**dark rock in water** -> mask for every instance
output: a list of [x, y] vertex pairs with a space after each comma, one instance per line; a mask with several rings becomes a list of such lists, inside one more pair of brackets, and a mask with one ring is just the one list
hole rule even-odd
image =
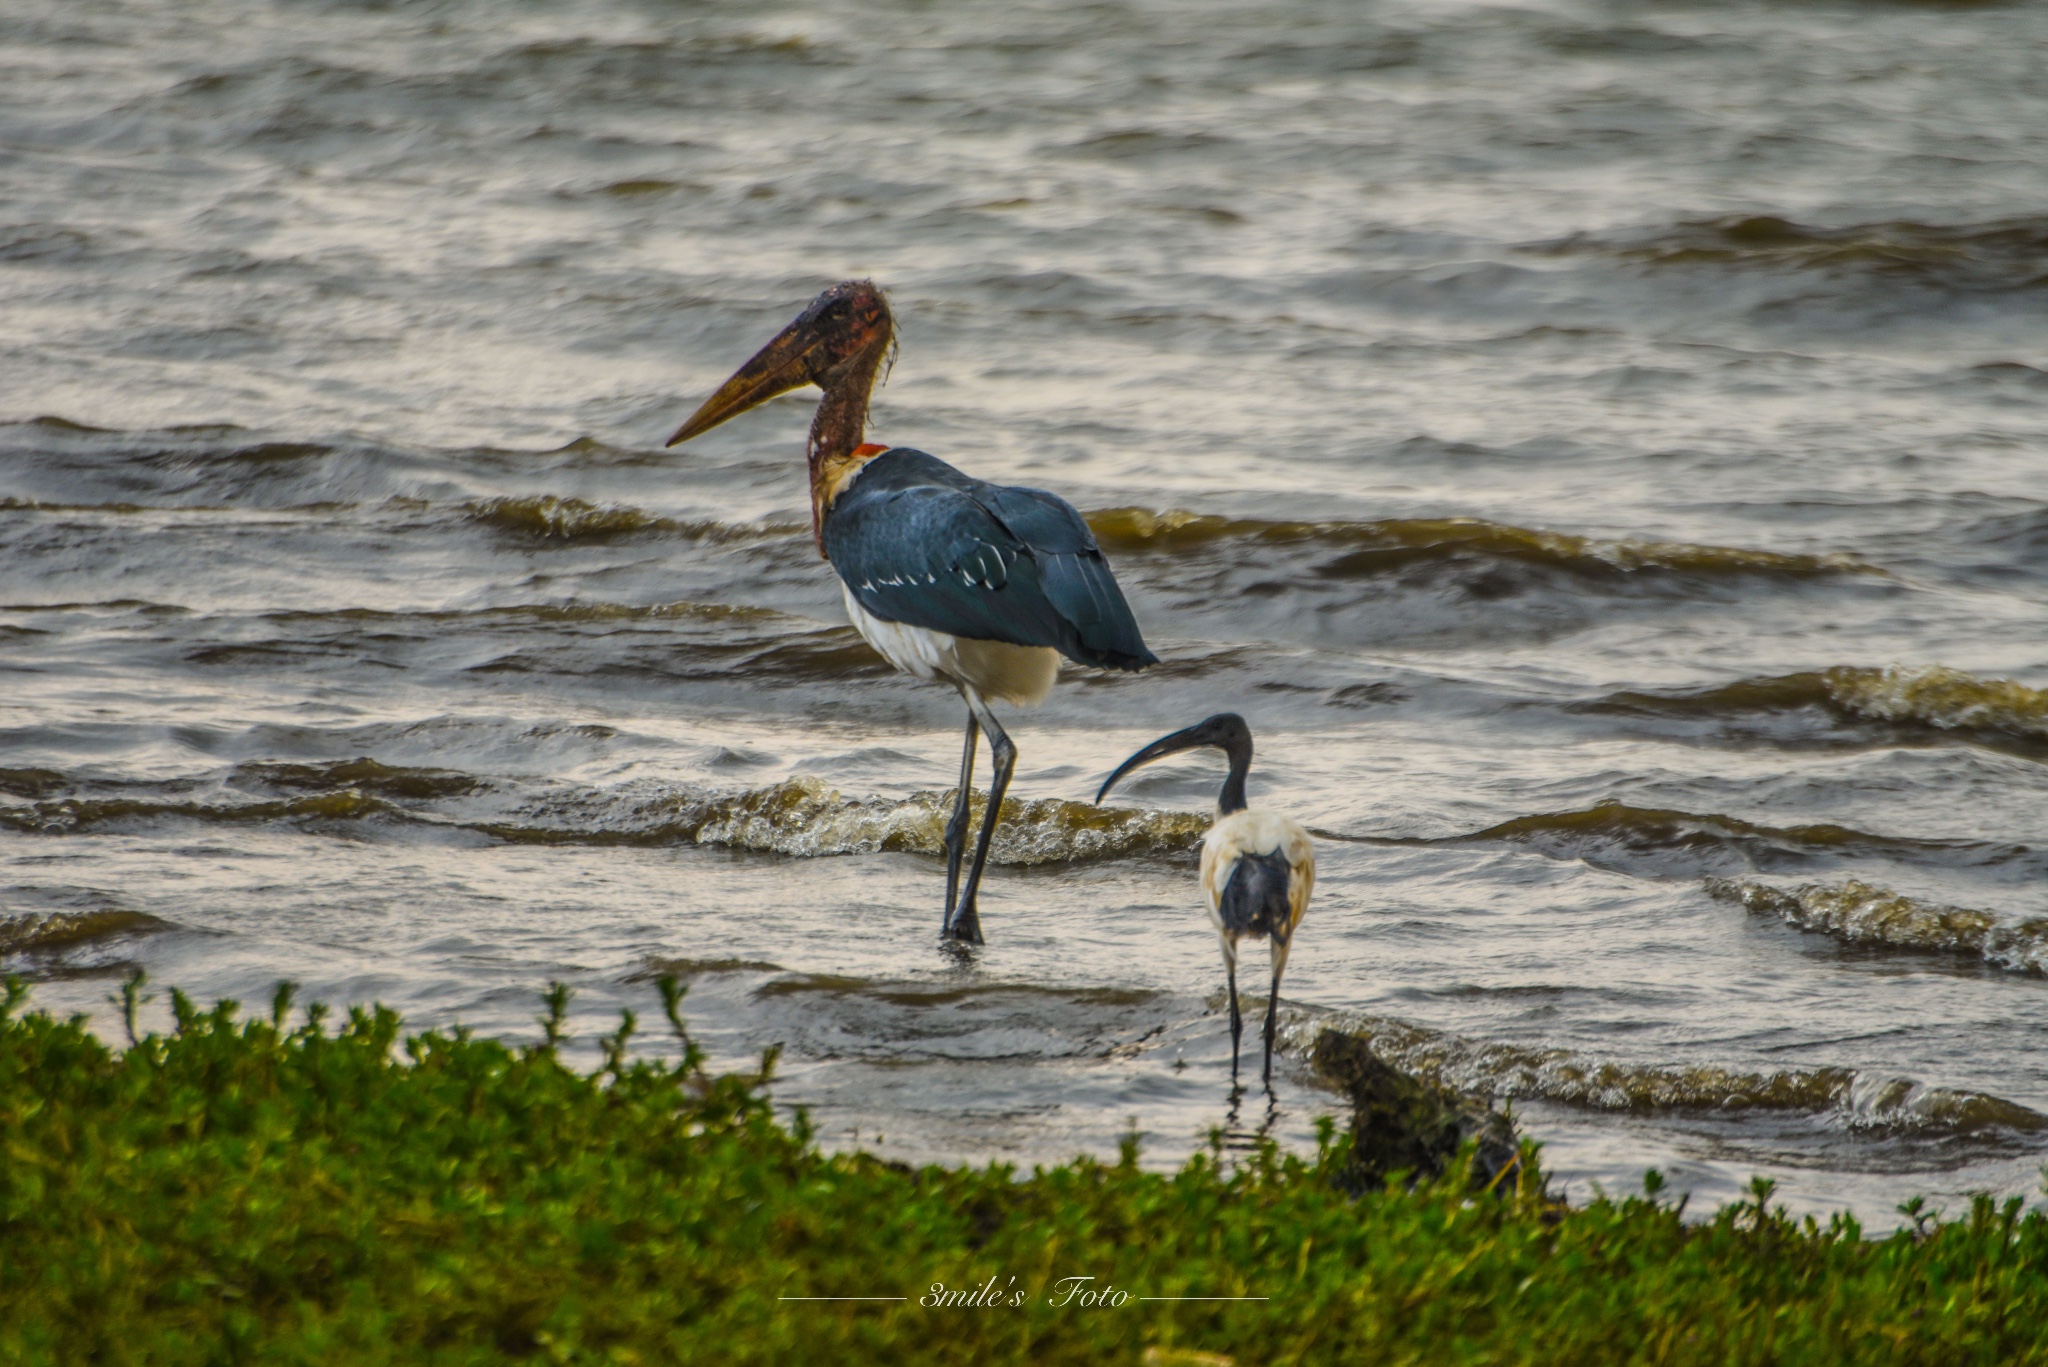
[[1317, 1037], [1310, 1060], [1319, 1075], [1347, 1093], [1353, 1107], [1351, 1165], [1340, 1182], [1351, 1191], [1379, 1188], [1394, 1172], [1407, 1170], [1414, 1181], [1428, 1181], [1440, 1176], [1466, 1142], [1477, 1140], [1471, 1179], [1482, 1188], [1508, 1173], [1498, 1186], [1512, 1186], [1520, 1148], [1510, 1119], [1486, 1102], [1396, 1070], [1378, 1057], [1364, 1037], [1326, 1028]]

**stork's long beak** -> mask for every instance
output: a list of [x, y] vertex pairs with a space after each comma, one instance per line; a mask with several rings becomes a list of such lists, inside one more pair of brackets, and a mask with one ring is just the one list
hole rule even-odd
[[724, 382], [665, 443], [668, 448], [699, 436], [720, 424], [779, 395], [814, 381], [806, 359], [825, 339], [822, 330], [805, 315], [794, 322]]
[[1133, 769], [1175, 753], [1216, 743], [1206, 721], [1156, 740], [1129, 757], [1112, 773], [1099, 790], [1095, 802], [1098, 806], [1114, 785]]

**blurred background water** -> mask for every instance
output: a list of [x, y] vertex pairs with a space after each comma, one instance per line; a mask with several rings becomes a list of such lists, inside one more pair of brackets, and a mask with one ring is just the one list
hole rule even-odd
[[[1303, 1146], [1337, 1098], [1314, 1087], [1301, 1054], [1318, 1025], [1348, 1022], [1407, 1063], [1513, 1102], [1573, 1191], [1631, 1189], [1654, 1163], [1704, 1211], [1767, 1172], [1794, 1207], [1887, 1221], [1906, 1194], [2037, 1193], [2048, 1133], [2042, 970], [2048, 966], [2048, 510], [2039, 473], [2048, 420], [2048, 13], [2037, 7], [1840, 3], [709, 3], [15, 0], [0, 16], [0, 955], [50, 1009], [96, 1011], [131, 965], [198, 995], [266, 999], [271, 983], [526, 1040], [548, 979], [575, 984], [586, 1043], [669, 970], [691, 980], [687, 1013], [721, 1063], [785, 1042], [781, 1100], [810, 1107], [824, 1140], [912, 1160], [1052, 1162], [1141, 1130], [1149, 1163], [1174, 1165], [1218, 1128]], [[681, 415], [826, 283], [854, 274], [890, 289], [902, 344], [870, 429], [991, 479], [1053, 487], [1088, 512], [1165, 666], [1139, 678], [1074, 671], [1044, 709], [1015, 717], [1020, 772], [970, 960], [940, 951], [938, 832], [960, 724], [951, 694], [892, 675], [852, 633], [808, 534], [800, 449], [811, 399], [796, 394], [677, 453], [658, 448]], [[1289, 969], [1278, 1102], [1230, 1103], [1220, 967], [1191, 866], [1220, 770], [1200, 757], [1147, 770], [1101, 815], [1081, 804], [1138, 743], [1227, 707], [1257, 730], [1253, 793], [1321, 834], [1319, 893]]]

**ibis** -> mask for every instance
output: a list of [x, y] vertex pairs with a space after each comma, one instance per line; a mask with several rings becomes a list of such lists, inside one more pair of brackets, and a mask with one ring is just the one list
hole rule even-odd
[[[941, 938], [982, 944], [976, 898], [1002, 803], [1016, 763], [1017, 749], [990, 709], [992, 703], [1034, 705], [1049, 695], [1062, 658], [1107, 669], [1135, 671], [1157, 663], [1092, 533], [1074, 507], [1048, 491], [986, 483], [920, 450], [865, 441], [871, 391], [894, 338], [894, 319], [882, 292], [870, 281], [853, 279], [827, 289], [714, 392], [666, 443], [686, 442], [782, 393], [812, 384], [824, 391], [810, 426], [807, 449], [814, 541], [839, 578], [847, 613], [859, 634], [897, 669], [924, 680], [950, 682], [968, 711], [957, 795], [944, 836], [948, 876]], [[988, 802], [963, 882], [961, 875], [979, 733], [987, 733], [993, 770]]]
[[1286, 815], [1249, 808], [1245, 788], [1253, 752], [1252, 733], [1241, 715], [1225, 712], [1154, 741], [1127, 758], [1103, 784], [1096, 797], [1098, 805], [1124, 776], [1138, 767], [1185, 750], [1211, 746], [1222, 751], [1230, 765], [1218, 798], [1218, 816], [1205, 835], [1200, 858], [1200, 882], [1221, 946], [1227, 979], [1235, 1079], [1242, 1025], [1236, 975], [1239, 942], [1267, 938], [1270, 948], [1271, 980], [1264, 1025], [1264, 1081], [1270, 1087], [1278, 994], [1293, 936], [1308, 906], [1314, 879], [1314, 855], [1309, 833]]

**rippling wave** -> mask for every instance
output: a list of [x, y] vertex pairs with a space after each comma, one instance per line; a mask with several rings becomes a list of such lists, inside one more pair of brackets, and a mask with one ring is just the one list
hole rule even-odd
[[72, 504], [30, 499], [16, 496], [0, 497], [0, 511], [71, 512], [133, 513], [148, 510], [148, 505], [129, 503]]
[[[986, 982], [963, 986], [865, 979], [834, 974], [800, 973], [779, 976], [756, 987], [754, 996], [768, 998], [814, 994], [855, 995], [895, 1006], [936, 1007], [973, 1003], [1041, 1002], [1050, 1007], [1117, 1007], [1147, 1004], [1163, 996], [1160, 992], [1144, 988], [1070, 987], [1034, 983]], [[758, 966], [742, 964], [740, 970]]]
[[1838, 884], [1807, 884], [1791, 888], [1711, 878], [1706, 885], [1715, 896], [1738, 902], [1754, 913], [1778, 916], [1789, 924], [1850, 942], [1882, 944], [1907, 949], [1958, 952], [1976, 956], [1993, 966], [2036, 974], [2048, 974], [2048, 918], [2009, 924], [1986, 912], [1926, 902], [1854, 879]]
[[2048, 693], [2007, 679], [1979, 679], [1957, 670], [1937, 666], [1914, 671], [1895, 666], [1881, 670], [1837, 668], [1824, 674], [1830, 699], [1838, 706], [1857, 715], [1886, 721], [1916, 723], [1944, 730], [1997, 733], [2048, 742]]
[[483, 786], [482, 781], [468, 774], [442, 769], [387, 765], [366, 757], [353, 760], [326, 764], [279, 763], [253, 763], [237, 766], [229, 781], [231, 785], [254, 784], [276, 789], [325, 791], [334, 789], [355, 790], [385, 797], [419, 800], [458, 797], [474, 792]]
[[1320, 1029], [1335, 1027], [1360, 1035], [1390, 1064], [1468, 1092], [1497, 1097], [1530, 1097], [1597, 1110], [1645, 1113], [1680, 1111], [1716, 1112], [1752, 1110], [1821, 1113], [1849, 1130], [1933, 1134], [1962, 1134], [1999, 1130], [2033, 1133], [2048, 1131], [2048, 1116], [1993, 1095], [1927, 1086], [1906, 1078], [1878, 1078], [1839, 1068], [1751, 1073], [1709, 1066], [1671, 1068], [1599, 1061], [1566, 1049], [1538, 1049], [1503, 1043], [1475, 1041], [1386, 1018], [1339, 1013], [1300, 1014], [1285, 1022], [1287, 1048], [1306, 1055]]
[[2048, 218], [2018, 218], [1981, 223], [1933, 224], [1900, 219], [1832, 227], [1803, 224], [1782, 217], [1755, 214], [1684, 223], [1648, 236], [1622, 240], [1579, 236], [1547, 249], [1559, 253], [1600, 251], [1656, 266], [1714, 266], [1755, 269], [1787, 269], [1886, 276], [1955, 291], [2038, 289], [2048, 284], [2048, 272], [2042, 264], [2048, 249]]
[[[684, 842], [720, 845], [800, 857], [885, 852], [943, 854], [943, 827], [951, 812], [953, 792], [922, 792], [903, 800], [847, 797], [814, 778], [799, 777], [766, 787], [728, 794], [666, 789], [650, 793], [608, 793], [579, 797], [540, 814], [556, 819], [479, 827], [507, 840], [541, 843], [607, 842], [657, 844]], [[1121, 857], [1179, 855], [1192, 850], [1208, 827], [1208, 818], [1191, 814], [1110, 808], [1057, 799], [1005, 800], [990, 855], [991, 862], [1028, 865]], [[973, 820], [985, 809], [985, 794], [974, 794]]]
[[0, 921], [0, 955], [47, 952], [124, 936], [153, 933], [170, 929], [170, 923], [145, 913], [122, 909], [100, 909], [32, 914]]
[[591, 503], [580, 498], [539, 495], [495, 498], [466, 504], [465, 513], [471, 520], [504, 531], [558, 541], [599, 541], [643, 533], [658, 533], [697, 540], [730, 541], [795, 535], [806, 529], [798, 524], [737, 524], [712, 521], [684, 522], [657, 516], [629, 506]]
[[0, 768], [0, 793], [15, 797], [40, 798], [57, 792], [67, 783], [65, 776], [57, 771], [38, 768]]
[[400, 611], [355, 607], [318, 611], [284, 610], [255, 614], [200, 614], [145, 604], [72, 605], [82, 610], [124, 609], [152, 618], [150, 629], [167, 658], [179, 666], [280, 671], [301, 679], [315, 669], [339, 674], [365, 666], [467, 676], [506, 675], [572, 679], [613, 678], [671, 685], [679, 681], [809, 684], [887, 677], [893, 672], [849, 626], [832, 626], [767, 608], [680, 600], [647, 604], [600, 602], [527, 603], [449, 611]]
[[[205, 801], [173, 794], [57, 797], [0, 808], [0, 828], [38, 835], [69, 835], [164, 821], [240, 824], [386, 821], [457, 827], [518, 844], [707, 844], [800, 857], [892, 852], [940, 855], [954, 792], [923, 791], [905, 799], [846, 796], [813, 777], [797, 777], [764, 787], [734, 791], [655, 785], [572, 791], [522, 805], [509, 817], [431, 807], [429, 801], [465, 797], [486, 785], [455, 771], [393, 767], [361, 760], [327, 765], [261, 764], [239, 766], [229, 778], [237, 786], [260, 785], [298, 795], [253, 801]], [[1059, 799], [1018, 800], [1006, 799], [989, 858], [998, 864], [1029, 865], [1116, 858], [1182, 856], [1197, 846], [1210, 821], [1196, 814], [1103, 807]], [[977, 791], [971, 803], [975, 822], [985, 808], [986, 794]]]
[[257, 823], [320, 820], [359, 820], [400, 811], [390, 804], [355, 787], [289, 800], [243, 803], [217, 803], [170, 799], [156, 800], [140, 797], [65, 798], [19, 807], [0, 807], [0, 829], [43, 835], [86, 833], [103, 828], [179, 819], [215, 823]]
[[1737, 682], [1698, 691], [1668, 694], [1633, 691], [1616, 692], [1592, 705], [1592, 710], [1711, 719], [1757, 712], [1821, 708], [1842, 719], [1954, 733], [1967, 738], [2048, 748], [2048, 692], [2006, 679], [1984, 679], [1942, 665], [1916, 669], [1895, 665], [1884, 668], [1842, 666]]
[[1515, 817], [1475, 833], [1419, 843], [1458, 844], [1500, 841], [1528, 846], [1554, 858], [1580, 858], [1590, 863], [1653, 876], [1694, 876], [1704, 867], [1795, 868], [1819, 857], [1856, 855], [1943, 862], [1994, 862], [2028, 854], [2024, 846], [1879, 835], [1831, 823], [1776, 827], [1716, 814], [1638, 807], [1608, 799], [1589, 808]]
[[650, 956], [642, 969], [629, 977], [628, 981], [647, 981], [667, 977], [689, 980], [708, 975], [761, 972], [778, 973], [785, 971], [783, 966], [769, 961], [738, 958], [701, 958]]
[[[403, 612], [372, 608], [346, 608], [322, 611], [281, 610], [262, 614], [260, 620], [282, 623], [340, 624], [344, 627], [385, 631], [407, 624], [430, 625], [442, 631], [466, 626], [484, 628], [535, 623], [548, 625], [666, 619], [678, 619], [712, 623], [799, 621], [773, 609], [682, 600], [668, 603], [640, 604], [589, 602], [512, 604], [468, 610]], [[68, 606], [103, 607], [153, 606], [145, 604], [106, 603]]]
[[1848, 555], [1804, 555], [1685, 543], [1630, 540], [1608, 541], [1469, 518], [1409, 519], [1355, 522], [1277, 521], [1126, 507], [1089, 513], [1088, 523], [1105, 549], [1126, 553], [1183, 554], [1223, 547], [1321, 547], [1344, 554], [1318, 572], [1329, 576], [1368, 575], [1451, 556], [1478, 555], [1539, 565], [1582, 575], [1604, 577], [1659, 570], [1696, 576], [1768, 576], [1802, 578], [1844, 574], [1882, 574], [1883, 570]]
[[[318, 763], [248, 762], [224, 773], [225, 793], [202, 795], [191, 782], [110, 785], [49, 770], [0, 770], [0, 793], [24, 800], [0, 805], [0, 829], [59, 836], [166, 820], [229, 824], [365, 822], [454, 826], [508, 842], [543, 844], [709, 844], [801, 857], [900, 852], [939, 855], [953, 790], [926, 790], [902, 799], [844, 794], [815, 777], [799, 776], [761, 787], [735, 790], [649, 782], [602, 788], [566, 786], [532, 798], [457, 769], [392, 765], [362, 758]], [[1441, 837], [1360, 836], [1318, 831], [1321, 838], [1374, 845], [1456, 847], [1500, 842], [1653, 879], [1796, 870], [1843, 858], [1888, 858], [1935, 866], [2013, 865], [2040, 861], [2030, 846], [1881, 835], [1831, 823], [1777, 827], [1713, 813], [1638, 807], [1611, 800], [1582, 809], [1517, 816], [1477, 831]], [[1104, 807], [1057, 798], [1008, 800], [990, 853], [994, 862], [1015, 865], [1186, 854], [1199, 843], [1210, 817], [1198, 812]], [[986, 794], [977, 790], [971, 802], [978, 823]]]
[[[1142, 988], [1065, 986], [1045, 982], [972, 980], [924, 981], [818, 972], [783, 972], [756, 983], [747, 993], [750, 1009], [760, 1013], [761, 1026], [808, 1059], [861, 1058], [891, 1065], [922, 1061], [1029, 1062], [1133, 1057], [1157, 1047], [1189, 1004], [1182, 996]], [[725, 971], [760, 971], [743, 966]]]
[[[1606, 540], [1463, 517], [1336, 522], [1248, 519], [1120, 506], [1084, 515], [1100, 544], [1111, 553], [1182, 555], [1227, 548], [1327, 548], [1343, 557], [1320, 570], [1328, 577], [1365, 576], [1453, 556], [1477, 556], [1528, 563], [1585, 576], [1608, 576], [1657, 571], [1707, 577], [1756, 576], [1807, 578], [1833, 575], [1884, 575], [1881, 568], [1848, 554], [1792, 554], [1725, 546], [1629, 539]], [[537, 495], [493, 498], [464, 505], [469, 519], [508, 531], [554, 540], [602, 540], [641, 533], [657, 533], [699, 540], [732, 541], [797, 536], [808, 529], [796, 523], [682, 522], [619, 504], [594, 504], [573, 496]]]

